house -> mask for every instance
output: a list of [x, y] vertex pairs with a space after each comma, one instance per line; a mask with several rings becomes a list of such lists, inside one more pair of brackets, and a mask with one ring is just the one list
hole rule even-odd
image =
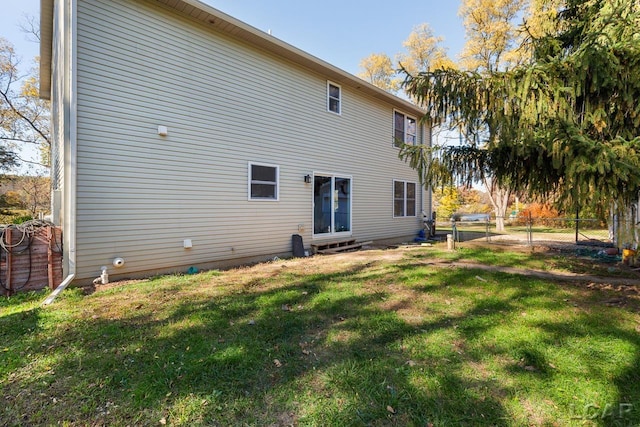
[[215, 268], [291, 255], [293, 234], [301, 235], [306, 249], [313, 243], [349, 238], [361, 241], [390, 242], [413, 238], [422, 226], [421, 211], [430, 211], [430, 196], [418, 186], [417, 173], [399, 158], [395, 137], [414, 144], [430, 144], [430, 129], [418, 122], [422, 112], [417, 107], [270, 35], [195, 0], [41, 0], [41, 97], [51, 99], [53, 133], [52, 154], [52, 218], [63, 227], [65, 284], [89, 282], [105, 269], [110, 278], [134, 277], [199, 268]]

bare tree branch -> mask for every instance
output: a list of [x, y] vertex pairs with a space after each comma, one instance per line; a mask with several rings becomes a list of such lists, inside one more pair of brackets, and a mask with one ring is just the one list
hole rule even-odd
[[19, 27], [21, 31], [31, 38], [29, 41], [40, 43], [40, 26], [38, 18], [32, 15], [28, 14], [23, 14], [23, 21], [19, 23]]

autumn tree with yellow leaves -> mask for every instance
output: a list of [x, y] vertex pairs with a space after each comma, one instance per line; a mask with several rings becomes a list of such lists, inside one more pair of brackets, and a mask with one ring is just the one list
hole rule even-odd
[[522, 14], [526, 5], [526, 0], [462, 0], [459, 14], [463, 20], [466, 42], [460, 57], [461, 69], [490, 73], [502, 69], [510, 68], [522, 62], [524, 53], [520, 50], [521, 34], [518, 23], [518, 16]]
[[49, 133], [50, 117], [48, 102], [38, 98], [38, 83], [39, 79], [37, 63], [26, 76], [19, 73], [19, 61], [12, 44], [0, 36], [0, 170], [9, 168], [24, 160], [20, 159], [16, 153], [22, 146], [33, 145], [40, 149], [41, 159], [40, 166], [48, 166], [49, 159], [50, 137]]
[[446, 55], [446, 49], [442, 46], [443, 38], [435, 35], [429, 25], [425, 23], [415, 27], [403, 43], [404, 51], [397, 54], [394, 61], [386, 53], [374, 53], [361, 60], [359, 65], [361, 70], [358, 74], [359, 77], [380, 88], [394, 94], [399, 91], [403, 79], [398, 72], [402, 67], [415, 73], [431, 69], [455, 67], [455, 63]]
[[455, 68], [454, 62], [447, 56], [446, 49], [443, 47], [444, 37], [435, 35], [429, 24], [424, 23], [413, 28], [407, 39], [403, 43], [405, 51], [397, 55], [397, 63], [406, 70], [412, 73], [450, 67]]
[[359, 65], [362, 71], [358, 75], [359, 77], [388, 92], [392, 93], [396, 93], [399, 89], [402, 81], [399, 77], [391, 59], [386, 53], [374, 53], [361, 60]]

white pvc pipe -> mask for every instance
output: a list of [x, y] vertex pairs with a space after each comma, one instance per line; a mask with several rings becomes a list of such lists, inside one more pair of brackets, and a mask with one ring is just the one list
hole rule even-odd
[[75, 274], [69, 274], [65, 279], [47, 298], [43, 301], [42, 306], [46, 306], [52, 303], [55, 299], [72, 281], [75, 277]]

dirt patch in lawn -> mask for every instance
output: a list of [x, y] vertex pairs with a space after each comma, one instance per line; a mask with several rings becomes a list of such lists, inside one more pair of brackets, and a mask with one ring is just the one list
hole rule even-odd
[[[320, 274], [324, 275], [354, 273], [365, 268], [369, 269], [377, 263], [401, 263], [410, 257], [412, 263], [421, 263], [436, 268], [454, 268], [477, 269], [536, 277], [557, 282], [563, 282], [591, 290], [612, 291], [622, 293], [627, 297], [640, 298], [640, 274], [627, 266], [617, 264], [615, 269], [624, 269], [627, 277], [609, 277], [563, 271], [549, 270], [544, 271], [521, 267], [511, 267], [481, 264], [472, 260], [462, 260], [452, 261], [433, 256], [431, 252], [424, 252], [429, 249], [418, 245], [399, 245], [388, 249], [376, 248], [326, 255], [319, 255], [303, 258], [282, 259], [226, 270], [219, 276], [213, 276], [206, 281], [223, 285], [238, 284], [247, 290], [267, 286], [265, 279], [274, 278], [283, 273], [298, 275]], [[515, 245], [506, 248], [490, 246], [490, 251], [503, 252], [507, 251], [529, 253], [533, 252], [542, 253], [546, 248]], [[96, 285], [94, 290], [99, 292], [118, 286], [141, 282], [141, 280], [131, 280], [110, 283], [106, 285]], [[395, 298], [384, 303], [389, 306], [402, 305], [402, 299]], [[464, 247], [486, 248], [486, 245], [466, 242]], [[439, 244], [433, 247], [437, 249], [445, 249], [444, 245]], [[404, 296], [411, 298], [410, 294]]]

